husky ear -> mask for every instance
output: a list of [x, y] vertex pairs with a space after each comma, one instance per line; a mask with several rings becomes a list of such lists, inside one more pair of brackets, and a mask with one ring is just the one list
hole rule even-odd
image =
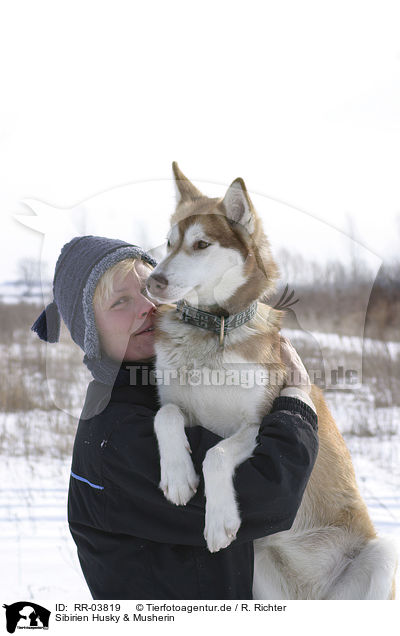
[[177, 202], [191, 200], [196, 199], [203, 196], [202, 194], [190, 181], [181, 171], [178, 166], [177, 162], [174, 161], [172, 164], [173, 171], [177, 188]]
[[253, 207], [243, 180], [241, 178], [237, 178], [232, 183], [228, 189], [222, 202], [223, 202], [226, 212], [227, 218], [234, 222], [238, 223], [245, 227], [249, 234], [253, 234], [255, 227], [254, 222]]

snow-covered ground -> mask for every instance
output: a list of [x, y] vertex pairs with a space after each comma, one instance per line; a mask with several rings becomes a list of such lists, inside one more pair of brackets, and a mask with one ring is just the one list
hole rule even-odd
[[90, 599], [91, 597], [81, 573], [74, 544], [68, 530], [66, 511], [67, 503], [67, 490], [70, 468], [70, 460], [61, 460], [45, 458], [30, 460], [21, 457], [7, 458], [2, 457], [0, 473], [0, 557], [2, 576], [0, 582], [0, 597], [5, 600], [52, 599]]
[[370, 338], [363, 338], [356, 336], [348, 336], [332, 333], [327, 333], [315, 331], [311, 332], [295, 329], [283, 329], [282, 332], [290, 338], [294, 342], [299, 343], [307, 338], [310, 334], [322, 348], [329, 349], [338, 353], [343, 354], [352, 352], [361, 354], [362, 352], [375, 353], [378, 351], [388, 351], [392, 357], [396, 356], [400, 354], [400, 342], [385, 341], [385, 342]]

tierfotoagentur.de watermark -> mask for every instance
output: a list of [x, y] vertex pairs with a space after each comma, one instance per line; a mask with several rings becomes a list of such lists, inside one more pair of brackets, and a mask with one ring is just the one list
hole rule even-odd
[[339, 386], [353, 388], [360, 382], [358, 371], [354, 369], [346, 369], [342, 366], [327, 371], [319, 369], [310, 369], [307, 376], [296, 370], [285, 374], [279, 369], [266, 367], [255, 368], [250, 365], [239, 364], [216, 369], [205, 367], [198, 367], [190, 368], [186, 366], [170, 369], [155, 369], [150, 366], [143, 365], [139, 366], [133, 365], [127, 366], [130, 376], [130, 385], [136, 385], [140, 381], [140, 385], [162, 385], [169, 386], [173, 384], [192, 387], [203, 386], [213, 386], [238, 387], [250, 389], [256, 386], [272, 387], [285, 385], [301, 387], [308, 384], [308, 376], [311, 383], [328, 388], [335, 388]]

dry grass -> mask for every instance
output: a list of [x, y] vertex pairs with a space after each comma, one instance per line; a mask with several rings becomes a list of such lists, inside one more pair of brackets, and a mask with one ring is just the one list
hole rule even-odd
[[384, 264], [375, 277], [363, 263], [355, 263], [347, 268], [337, 261], [328, 262], [324, 265], [306, 261], [300, 255], [291, 253], [287, 250], [281, 250], [276, 254], [281, 274], [279, 292], [272, 301], [277, 301], [286, 284], [295, 292], [295, 297], [300, 301], [293, 307], [300, 322], [306, 329], [331, 333], [362, 336], [361, 327], [365, 336], [386, 341], [400, 341], [400, 263]]
[[19, 305], [0, 305], [1, 330], [0, 347], [2, 362], [0, 369], [0, 452], [9, 455], [65, 457], [70, 455], [78, 416], [81, 409], [90, 375], [82, 363], [83, 354], [70, 339], [65, 327], [62, 328], [60, 342], [52, 345], [43, 342], [29, 329], [42, 308], [21, 302]]

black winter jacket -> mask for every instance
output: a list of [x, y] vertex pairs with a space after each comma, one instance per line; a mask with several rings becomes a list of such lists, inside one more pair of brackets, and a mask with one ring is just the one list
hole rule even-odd
[[[236, 469], [234, 482], [240, 508], [242, 522], [235, 541], [227, 548], [213, 554], [208, 551], [203, 535], [205, 508], [204, 483], [202, 479], [196, 494], [185, 507], [175, 506], [166, 499], [158, 486], [160, 479], [159, 453], [153, 427], [154, 416], [159, 406], [156, 387], [143, 382], [141, 373], [136, 374], [136, 386], [131, 386], [127, 363], [121, 368], [108, 405], [97, 415], [79, 422], [74, 447], [69, 491], [68, 514], [71, 533], [77, 546], [82, 571], [94, 599], [252, 599], [253, 540], [291, 527], [316, 458], [318, 445], [316, 415], [306, 404], [294, 398], [282, 397], [275, 399], [271, 413], [263, 418], [253, 456]], [[186, 429], [195, 467], [199, 476], [206, 451], [222, 439], [199, 426]], [[105, 394], [105, 385], [92, 381], [88, 388], [84, 412], [109, 399]]]

